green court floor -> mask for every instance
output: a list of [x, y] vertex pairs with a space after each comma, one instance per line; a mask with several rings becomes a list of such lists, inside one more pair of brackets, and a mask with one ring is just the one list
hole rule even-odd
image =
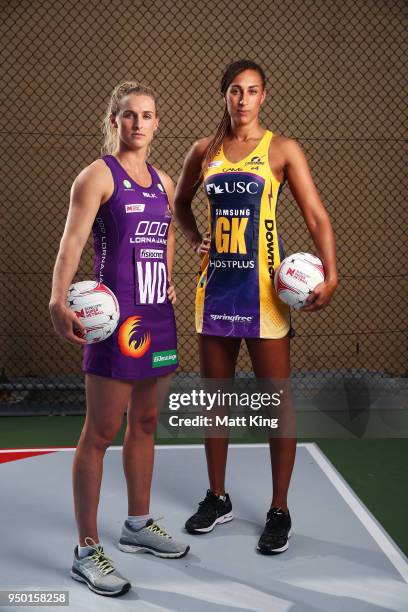
[[[408, 508], [407, 468], [408, 458], [408, 439], [324, 439], [314, 440], [368, 508], [404, 552], [408, 555], [408, 530], [407, 526]], [[48, 417], [0, 417], [0, 448], [11, 448], [61, 446], [75, 446], [77, 442], [84, 420], [83, 416], [52, 416]], [[122, 444], [124, 427], [115, 440], [115, 444]], [[193, 443], [198, 441], [182, 439], [180, 443]], [[159, 443], [176, 443], [172, 441], [158, 440]], [[324, 507], [318, 508], [324, 513]], [[303, 440], [308, 443], [313, 440]]]

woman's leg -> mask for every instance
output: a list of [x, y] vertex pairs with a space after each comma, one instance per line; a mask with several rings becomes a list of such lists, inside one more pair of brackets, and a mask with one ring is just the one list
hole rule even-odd
[[128, 495], [128, 511], [129, 517], [123, 526], [119, 546], [120, 550], [127, 552], [146, 552], [160, 557], [171, 558], [179, 558], [188, 553], [189, 546], [169, 537], [163, 526], [158, 527], [151, 518], [147, 521], [147, 517], [150, 513], [150, 502], [151, 486], [154, 462], [154, 436], [161, 407], [167, 395], [172, 375], [147, 379], [135, 382], [128, 412], [128, 422], [125, 435], [123, 458], [123, 465], [127, 483]]
[[[240, 338], [231, 338], [203, 335], [198, 335], [199, 341], [200, 373], [202, 378], [207, 379], [233, 379], [235, 374], [235, 368], [241, 342]], [[225, 476], [228, 446], [228, 435], [224, 437], [205, 437], [205, 444], [210, 490], [217, 495], [225, 495]]]
[[[271, 507], [280, 507], [283, 511], [288, 511], [287, 500], [288, 491], [296, 453], [296, 440], [294, 436], [294, 419], [293, 406], [290, 398], [290, 385], [286, 383], [285, 387], [289, 395], [285, 408], [292, 414], [286, 414], [289, 424], [287, 425], [290, 437], [278, 437], [270, 438], [270, 451], [272, 467], [273, 493]], [[281, 379], [283, 383], [289, 380], [290, 374], [290, 343], [289, 336], [279, 339], [247, 339], [246, 341], [255, 375], [258, 379], [263, 379], [267, 385], [267, 379]]]
[[150, 508], [150, 495], [154, 461], [154, 436], [161, 406], [170, 385], [172, 374], [158, 378], [153, 378], [137, 381], [134, 385], [127, 418], [128, 421], [124, 440], [123, 463], [127, 483], [128, 495], [128, 514], [132, 516], [148, 515]]
[[73, 464], [73, 485], [75, 512], [79, 535], [79, 542], [81, 546], [85, 546], [85, 537], [91, 537], [95, 542], [99, 542], [96, 521], [103, 467], [103, 458], [106, 450], [110, 445], [121, 428], [124, 413], [130, 398], [132, 383], [115, 379], [111, 379], [90, 374], [86, 374], [85, 378], [87, 411], [85, 421], [75, 454]]

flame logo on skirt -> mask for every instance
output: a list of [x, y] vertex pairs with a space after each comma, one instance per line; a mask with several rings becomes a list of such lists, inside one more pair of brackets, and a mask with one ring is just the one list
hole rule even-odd
[[151, 337], [149, 332], [145, 332], [141, 337], [140, 322], [142, 318], [141, 316], [130, 316], [121, 324], [118, 334], [118, 341], [121, 352], [126, 356], [135, 358], [139, 358], [145, 355], [151, 344]]

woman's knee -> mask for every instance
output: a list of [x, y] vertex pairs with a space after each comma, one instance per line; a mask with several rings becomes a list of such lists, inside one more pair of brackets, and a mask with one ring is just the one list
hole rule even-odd
[[103, 430], [97, 430], [90, 428], [85, 427], [82, 433], [81, 440], [83, 444], [94, 449], [102, 452], [106, 451], [109, 446], [111, 446], [120, 428], [115, 428], [111, 427]]
[[139, 414], [136, 414], [130, 427], [136, 432], [134, 433], [153, 434], [155, 431], [157, 426], [158, 420], [158, 413], [156, 408], [150, 408], [152, 409], [145, 410]]

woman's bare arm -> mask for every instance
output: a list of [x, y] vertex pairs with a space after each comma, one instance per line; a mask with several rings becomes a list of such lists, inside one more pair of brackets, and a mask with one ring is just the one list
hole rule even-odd
[[197, 252], [203, 246], [208, 242], [208, 237], [203, 239], [198, 229], [194, 215], [191, 209], [191, 203], [198, 189], [202, 182], [202, 165], [205, 152], [212, 137], [208, 137], [200, 140], [195, 143], [188, 152], [184, 161], [183, 168], [177, 184], [174, 201], [175, 214], [177, 222], [187, 239]]
[[73, 327], [83, 330], [84, 329], [73, 312], [67, 308], [65, 304], [68, 288], [78, 268], [82, 252], [91, 230], [93, 223], [101, 202], [109, 189], [109, 176], [101, 166], [102, 161], [98, 160], [83, 170], [74, 181], [71, 191], [70, 204], [65, 226], [53, 272], [52, 288], [49, 306], [51, 317], [55, 330], [61, 335], [72, 342], [83, 344], [84, 342], [74, 334]]
[[335, 291], [337, 284], [335, 237], [329, 217], [316, 189], [304, 152], [298, 143], [291, 139], [286, 139], [282, 146], [285, 157], [285, 166], [289, 187], [301, 211], [325, 269], [325, 282], [318, 285], [308, 299], [309, 306], [304, 306], [302, 310], [317, 310], [327, 304]]

